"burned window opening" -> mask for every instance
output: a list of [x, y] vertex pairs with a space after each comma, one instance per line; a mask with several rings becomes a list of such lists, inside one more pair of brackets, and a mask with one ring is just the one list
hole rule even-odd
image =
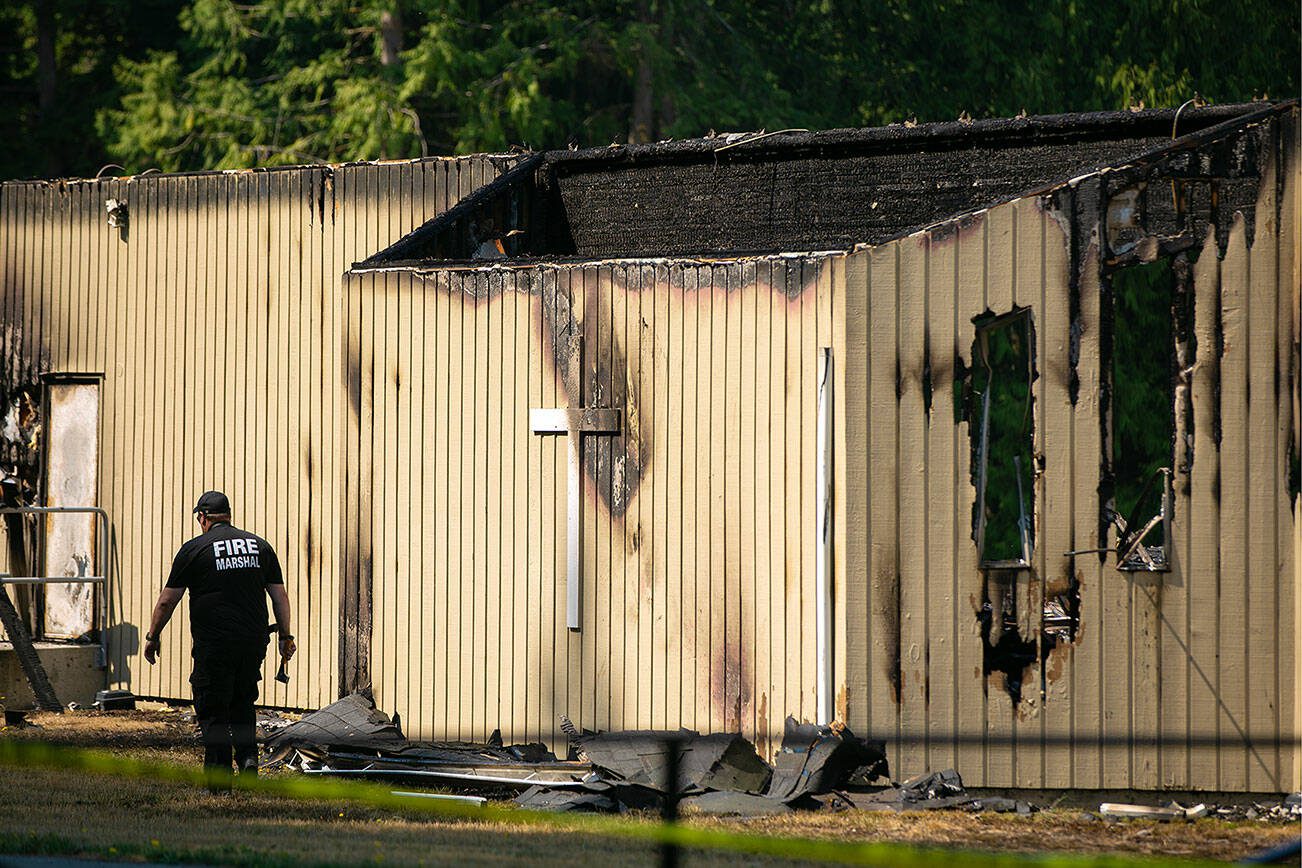
[[1051, 673], [1050, 656], [1061, 644], [1075, 644], [1080, 625], [1081, 607], [1080, 583], [1074, 575], [1068, 579], [1066, 591], [1045, 599], [1042, 606], [1040, 656], [1040, 697], [1042, 706], [1048, 702], [1048, 684], [1056, 677]]
[[1191, 253], [1183, 252], [1173, 256], [1174, 290], [1175, 368], [1176, 382], [1175, 389], [1176, 415], [1182, 421], [1183, 443], [1178, 445], [1176, 459], [1179, 465], [1176, 469], [1183, 494], [1189, 495], [1194, 460], [1195, 424], [1192, 396], [1192, 376], [1197, 358], [1198, 344], [1195, 328], [1195, 298], [1192, 263], [1197, 259], [1197, 250]]
[[973, 348], [968, 418], [972, 452], [973, 481], [976, 491], [973, 521], [973, 534], [982, 568], [1024, 568], [1030, 566], [1034, 543], [1034, 442], [1033, 383], [1037, 376], [1034, 357], [1034, 331], [1030, 309], [1020, 308], [1002, 316], [984, 315], [976, 319], [977, 332]]
[[[22, 370], [19, 381], [0, 393], [4, 403], [0, 431], [0, 505], [9, 507], [28, 506], [39, 502], [43, 432], [42, 392], [36, 372], [21, 362]], [[33, 515], [5, 514], [3, 520], [10, 573], [31, 576], [40, 553], [41, 522]], [[10, 587], [8, 591], [30, 634], [39, 636], [43, 615], [40, 606], [41, 595], [35, 586], [18, 585]]]
[[1014, 705], [1020, 703], [1026, 683], [1026, 670], [1036, 662], [1040, 663], [1039, 688], [1041, 704], [1047, 702], [1049, 674], [1047, 662], [1050, 655], [1060, 644], [1074, 644], [1080, 625], [1080, 587], [1074, 577], [1070, 580], [1068, 590], [1043, 600], [1038, 638], [1027, 638], [1022, 635], [1017, 608], [1017, 582], [1022, 571], [1018, 569], [991, 569], [986, 571], [982, 592], [982, 603], [977, 618], [983, 645], [983, 672], [986, 677], [998, 672], [1004, 675], [1004, 687]]
[[1116, 568], [1126, 571], [1163, 571], [1169, 569], [1172, 469], [1175, 463], [1176, 403], [1177, 387], [1182, 374], [1177, 344], [1179, 338], [1190, 333], [1192, 295], [1177, 277], [1188, 267], [1185, 259], [1178, 268], [1174, 258], [1161, 258], [1156, 261], [1119, 268], [1111, 275], [1112, 349], [1109, 367], [1111, 390], [1111, 462], [1112, 497], [1104, 502], [1105, 520], [1117, 531]]
[[1171, 470], [1163, 467], [1156, 470], [1149, 478], [1141, 492], [1131, 513], [1125, 517], [1114, 510], [1110, 516], [1118, 535], [1116, 550], [1117, 569], [1125, 571], [1164, 571], [1170, 568], [1167, 556], [1170, 544], [1171, 504]]

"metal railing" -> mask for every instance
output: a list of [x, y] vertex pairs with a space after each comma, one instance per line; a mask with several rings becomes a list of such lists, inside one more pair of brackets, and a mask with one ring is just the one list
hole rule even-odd
[[22, 576], [0, 575], [0, 585], [97, 584], [102, 585], [99, 597], [99, 647], [96, 659], [96, 668], [107, 669], [108, 651], [108, 632], [111, 560], [107, 552], [110, 535], [108, 514], [103, 508], [86, 506], [43, 507], [28, 506], [24, 507], [0, 507], [0, 515], [13, 514], [21, 515], [72, 514], [92, 514], [98, 517], [99, 531], [97, 535], [94, 554], [96, 575], [86, 576]]

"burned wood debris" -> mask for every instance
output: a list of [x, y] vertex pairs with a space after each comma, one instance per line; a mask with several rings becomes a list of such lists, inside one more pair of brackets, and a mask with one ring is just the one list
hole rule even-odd
[[894, 787], [867, 794], [850, 796], [852, 806], [864, 810], [887, 811], [904, 811], [958, 808], [974, 812], [1016, 813], [1027, 816], [1039, 809], [1027, 802], [998, 796], [978, 796], [967, 791], [958, 772], [952, 768], [941, 771], [915, 776]]
[[574, 786], [593, 773], [591, 764], [580, 762], [561, 762], [541, 744], [503, 745], [498, 737], [494, 743], [480, 744], [457, 742], [412, 742], [402, 734], [400, 723], [377, 709], [370, 694], [354, 693], [283, 728], [267, 739], [265, 746], [268, 765], [283, 764], [309, 774], [405, 779], [440, 786], [467, 786], [496, 792], [521, 790], [543, 781], [557, 787]]
[[[560, 760], [542, 744], [504, 745], [497, 733], [486, 743], [408, 741], [398, 722], [377, 709], [370, 694], [356, 693], [270, 733], [264, 745], [267, 765], [283, 764], [307, 774], [392, 779], [495, 796], [513, 795], [518, 805], [536, 810], [606, 812], [660, 810], [670, 789], [669, 767], [678, 769], [671, 788], [686, 812], [756, 816], [808, 810], [860, 807], [903, 810], [973, 804], [956, 772], [948, 771], [892, 785], [883, 742], [859, 738], [842, 725], [815, 726], [787, 718], [782, 745], [772, 766], [759, 756], [753, 744], [737, 733], [701, 734], [691, 730], [602, 732], [580, 731], [564, 718], [561, 725], [570, 742], [569, 757]], [[1011, 803], [996, 810], [1022, 809]], [[669, 749], [676, 751], [676, 762], [670, 763]]]
[[[580, 729], [562, 716], [560, 729], [568, 739], [568, 756], [562, 760], [542, 744], [505, 745], [496, 731], [487, 743], [410, 741], [403, 735], [399, 721], [378, 710], [370, 693], [356, 693], [292, 722], [280, 717], [259, 722], [265, 740], [264, 765], [284, 765], [307, 774], [376, 779], [512, 800], [524, 809], [558, 812], [626, 813], [662, 811], [670, 791], [669, 768], [677, 769], [672, 791], [683, 813], [759, 817], [802, 811], [890, 811], [957, 810], [1028, 815], [1040, 810], [1028, 801], [966, 789], [960, 773], [953, 769], [924, 773], [899, 782], [891, 782], [884, 742], [861, 738], [839, 723], [823, 727], [786, 719], [781, 746], [772, 766], [758, 754], [753, 744], [738, 733], [701, 734], [691, 730], [594, 732]], [[1134, 818], [1193, 819], [1204, 817], [1296, 822], [1302, 814], [1302, 795], [1290, 795], [1279, 805], [1198, 805], [1194, 809], [1105, 804], [1090, 819]], [[678, 761], [670, 763], [670, 748]]]
[[783, 742], [778, 755], [768, 795], [786, 802], [793, 802], [805, 796], [827, 793], [844, 786], [865, 786], [890, 779], [884, 742], [859, 739], [846, 728], [838, 726], [823, 727], [799, 723], [789, 715], [785, 724]]
[[1286, 794], [1279, 803], [1248, 801], [1225, 804], [1201, 803], [1188, 807], [1174, 801], [1159, 806], [1119, 803], [1100, 803], [1097, 815], [1085, 814], [1091, 819], [1102, 819], [1110, 821], [1137, 820], [1149, 820], [1161, 822], [1198, 820], [1206, 817], [1236, 822], [1250, 821], [1297, 825], [1302, 819], [1302, 793]]
[[[408, 741], [399, 722], [377, 708], [370, 693], [356, 693], [292, 722], [281, 716], [265, 716], [258, 723], [264, 743], [264, 766], [284, 765], [306, 774], [383, 780], [498, 799], [511, 798], [521, 808], [555, 812], [625, 813], [662, 811], [670, 794], [669, 769], [677, 769], [672, 793], [683, 814], [756, 817], [803, 811], [893, 811], [956, 810], [1030, 815], [1040, 809], [1024, 800], [968, 789], [955, 769], [924, 773], [899, 782], [891, 781], [884, 742], [861, 738], [839, 723], [823, 727], [786, 719], [781, 746], [772, 766], [763, 759], [750, 741], [735, 733], [701, 734], [691, 730], [595, 732], [579, 729], [562, 716], [560, 729], [569, 740], [567, 758], [560, 759], [542, 743], [506, 745], [496, 731], [486, 743]], [[1295, 823], [1302, 814], [1302, 793], [1274, 805], [1201, 805], [1188, 809], [1173, 803], [1164, 807], [1105, 804], [1087, 819], [1149, 818], [1190, 820], [1205, 817]], [[405, 795], [435, 797], [425, 792]]]

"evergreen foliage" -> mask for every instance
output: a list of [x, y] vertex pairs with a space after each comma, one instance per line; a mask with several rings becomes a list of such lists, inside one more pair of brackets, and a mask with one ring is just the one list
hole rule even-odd
[[17, 135], [0, 164], [3, 177], [91, 174], [111, 160], [133, 171], [223, 168], [505, 149], [514, 145], [545, 148], [696, 136], [709, 131], [864, 126], [907, 120], [949, 120], [965, 111], [975, 117], [1180, 104], [1196, 92], [1217, 103], [1297, 93], [1299, 8], [1282, 0], [1139, 0], [1122, 4], [1079, 4], [1073, 0], [584, 0], [189, 0], [18, 0], [0, 8], [0, 101]]

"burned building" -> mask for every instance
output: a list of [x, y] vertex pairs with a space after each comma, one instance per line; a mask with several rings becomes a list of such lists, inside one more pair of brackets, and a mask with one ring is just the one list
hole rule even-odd
[[367, 685], [417, 736], [555, 741], [561, 714], [585, 728], [741, 730], [770, 752], [786, 718], [841, 721], [888, 744], [895, 770], [957, 768], [976, 786], [1280, 790], [1299, 786], [1298, 345], [1298, 105], [1294, 102], [801, 133], [727, 135], [685, 142], [495, 157], [5, 185], [0, 190], [0, 316], [4, 317], [5, 465], [30, 503], [53, 491], [49, 413], [62, 382], [97, 389], [98, 461], [91, 490], [109, 516], [110, 603], [106, 627], [109, 681], [145, 695], [186, 697], [184, 655], [144, 667], [138, 640], [171, 551], [189, 534], [187, 502], [205, 487], [228, 490], [243, 521], [279, 545], [308, 636], [288, 687], [267, 680], [267, 703], [310, 708]]

